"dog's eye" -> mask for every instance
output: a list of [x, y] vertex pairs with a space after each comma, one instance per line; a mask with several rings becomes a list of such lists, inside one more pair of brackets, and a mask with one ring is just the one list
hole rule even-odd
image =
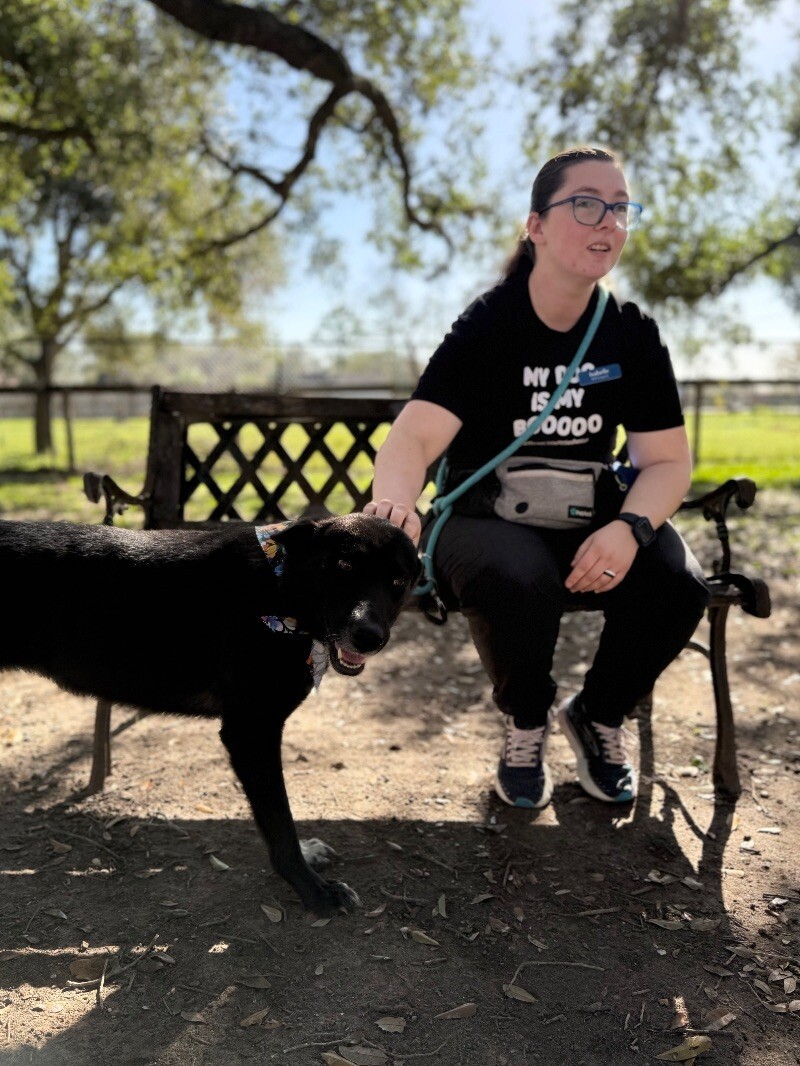
[[342, 559], [338, 559], [338, 566], [341, 570], [346, 571], [352, 571], [352, 564], [348, 560]]

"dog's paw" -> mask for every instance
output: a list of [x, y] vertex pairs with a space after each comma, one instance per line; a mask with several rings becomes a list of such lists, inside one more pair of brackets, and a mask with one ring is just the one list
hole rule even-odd
[[337, 856], [336, 852], [333, 848], [317, 838], [313, 838], [305, 841], [300, 841], [301, 852], [305, 860], [311, 868], [317, 870], [329, 865], [333, 857]]
[[320, 917], [328, 917], [338, 913], [346, 913], [361, 906], [361, 901], [356, 892], [343, 882], [323, 882], [321, 890], [309, 908]]

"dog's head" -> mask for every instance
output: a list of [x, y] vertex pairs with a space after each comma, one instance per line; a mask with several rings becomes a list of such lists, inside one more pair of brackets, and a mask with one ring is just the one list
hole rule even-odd
[[272, 535], [285, 548], [285, 563], [281, 584], [293, 612], [314, 638], [325, 644], [333, 667], [340, 673], [355, 677], [363, 670], [366, 657], [379, 651], [387, 644], [390, 631], [419, 577], [421, 568], [414, 544], [404, 532], [386, 520], [361, 513], [315, 521], [299, 521]]

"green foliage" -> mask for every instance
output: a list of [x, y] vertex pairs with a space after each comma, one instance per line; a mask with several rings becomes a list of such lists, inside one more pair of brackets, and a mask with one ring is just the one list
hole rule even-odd
[[[226, 169], [214, 164], [203, 149], [211, 126], [220, 121], [226, 71], [209, 44], [186, 33], [152, 9], [132, 0], [7, 0], [0, 28], [0, 48], [4, 77], [0, 87], [0, 202], [4, 205], [0, 219], [0, 301], [5, 297], [4, 340], [20, 366], [33, 366], [40, 381], [51, 380], [53, 359], [65, 342], [103, 315], [114, 315], [114, 300], [122, 290], [142, 293], [165, 314], [199, 310], [218, 321], [233, 320], [242, 309], [245, 277], [268, 288], [281, 273], [275, 243], [256, 239], [243, 246], [235, 238], [257, 224], [268, 208], [263, 199], [242, 193]], [[21, 338], [52, 343], [49, 364], [42, 352], [14, 344]]]
[[797, 152], [800, 103], [797, 79], [776, 68], [755, 69], [748, 63], [753, 21], [773, 13], [778, 0], [698, 0], [664, 3], [660, 0], [566, 0], [561, 7], [565, 21], [551, 58], [540, 55], [522, 83], [535, 90], [531, 121], [534, 157], [540, 160], [569, 142], [603, 143], [620, 152], [632, 179], [635, 195], [647, 205], [641, 231], [631, 240], [623, 261], [626, 273], [648, 305], [677, 303], [690, 308], [719, 292], [740, 275], [765, 269], [795, 293], [800, 264], [800, 157]]

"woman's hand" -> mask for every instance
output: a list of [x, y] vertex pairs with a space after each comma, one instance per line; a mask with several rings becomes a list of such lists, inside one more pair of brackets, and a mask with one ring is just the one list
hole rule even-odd
[[379, 501], [371, 501], [364, 506], [363, 513], [386, 519], [404, 531], [412, 540], [417, 547], [421, 532], [421, 521], [415, 510], [388, 499], [383, 499]]
[[606, 592], [616, 587], [624, 578], [630, 569], [638, 549], [637, 544], [630, 528], [625, 522], [615, 520], [592, 534], [581, 544], [572, 561], [572, 569], [564, 584], [570, 592]]

